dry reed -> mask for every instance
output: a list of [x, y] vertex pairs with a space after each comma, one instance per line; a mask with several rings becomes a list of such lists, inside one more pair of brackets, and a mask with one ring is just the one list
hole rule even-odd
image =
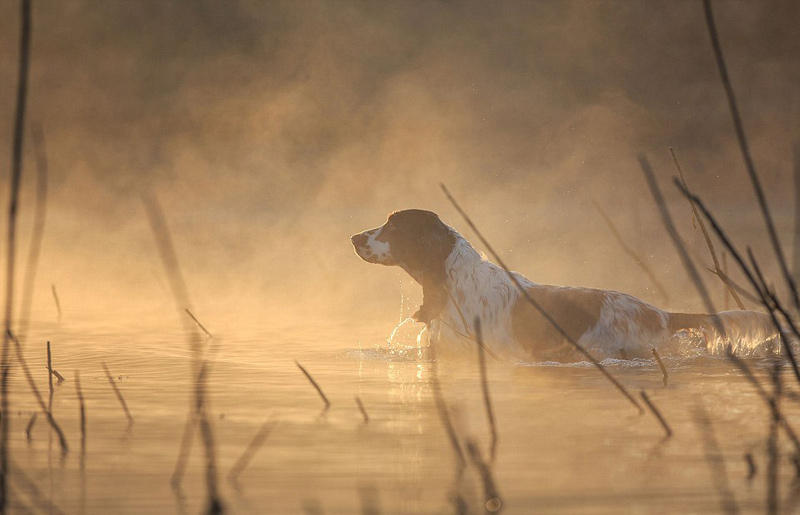
[[568, 335], [559, 325], [530, 295], [520, 283], [518, 278], [511, 272], [502, 259], [478, 229], [466, 213], [456, 201], [444, 184], [440, 183], [441, 188], [448, 199], [493, 257], [497, 263], [505, 272], [525, 300], [535, 308], [567, 342], [593, 364], [618, 390], [627, 400], [637, 408], [641, 415], [645, 411], [632, 394], [590, 353]]
[[[722, 271], [714, 246], [704, 222], [698, 212], [696, 205], [689, 199], [688, 199], [694, 218], [697, 222], [701, 230], [713, 262], [715, 271], [718, 272]], [[727, 290], [726, 290], [734, 299], [740, 309], [744, 311], [745, 307], [741, 299], [727, 279], [727, 275], [723, 273], [717, 273], [717, 275], [723, 283]], [[683, 172], [674, 149], [670, 146], [669, 150], [674, 164], [678, 172], [680, 180], [686, 189], [688, 189]]]
[[11, 331], [6, 332], [8, 339], [13, 342], [16, 353], [17, 360], [23, 370], [25, 376], [28, 384], [38, 404], [41, 411], [45, 413], [47, 419], [52, 428], [56, 431], [59, 441], [61, 447], [62, 453], [68, 452], [69, 448], [64, 434], [60, 426], [57, 422], [49, 409], [37, 387], [34, 379], [25, 359], [21, 344]]
[[491, 468], [484, 460], [475, 442], [471, 440], [466, 440], [466, 446], [467, 452], [471, 460], [478, 471], [482, 481], [484, 494], [484, 506], [487, 513], [494, 513], [499, 512], [502, 508], [502, 501], [495, 484]]
[[34, 412], [31, 416], [25, 430], [26, 439], [31, 441], [31, 433], [34, 426], [37, 420], [38, 416], [38, 412]]
[[795, 190], [794, 201], [795, 212], [794, 217], [794, 231], [793, 254], [793, 264], [792, 271], [795, 278], [800, 277], [800, 142], [796, 142], [793, 147], [793, 164], [794, 186]]
[[80, 375], [78, 370], [75, 370], [75, 384], [76, 394], [79, 401], [80, 419], [81, 441], [81, 456], [85, 455], [87, 435], [86, 426], [86, 416], [85, 403], [80, 381]]
[[767, 497], [766, 502], [768, 514], [775, 515], [779, 512], [779, 483], [778, 479], [779, 469], [779, 435], [780, 419], [776, 414], [780, 409], [781, 387], [780, 366], [777, 361], [772, 368], [772, 375], [773, 391], [771, 397], [772, 404], [777, 408], [770, 413], [769, 422], [769, 431], [767, 441], [767, 472], [766, 476], [767, 488]]
[[189, 308], [184, 308], [186, 312], [202, 331], [206, 334], [208, 338], [212, 338], [212, 335], [195, 316], [191, 311]]
[[48, 163], [43, 129], [39, 123], [33, 123], [31, 129], [31, 139], [33, 144], [37, 171], [34, 220], [23, 282], [20, 319], [20, 323], [17, 333], [21, 340], [25, 341], [30, 320], [30, 315], [37, 269], [44, 233], [47, 205], [48, 177]]
[[478, 346], [478, 358], [482, 391], [483, 395], [484, 404], [489, 425], [491, 441], [490, 446], [490, 463], [495, 461], [498, 436], [495, 420], [488, 383], [485, 356], [483, 350], [485, 346], [482, 335], [480, 319], [476, 316], [474, 324], [476, 339]]
[[58, 316], [58, 320], [60, 323], [62, 316], [62, 311], [60, 302], [55, 285], [51, 284], [51, 289], [54, 300], [56, 307]]
[[236, 483], [239, 476], [247, 466], [260, 448], [261, 448], [277, 424], [277, 422], [271, 419], [264, 423], [232, 467], [228, 475], [229, 482]]
[[681, 260], [683, 266], [696, 288], [708, 313], [712, 314], [712, 320], [722, 334], [723, 330], [721, 323], [713, 314], [716, 310], [706, 287], [686, 249], [686, 247], [675, 226], [655, 177], [653, 170], [644, 154], [638, 154], [638, 161], [649, 188], [654, 201], [659, 210], [662, 222]]
[[[205, 453], [207, 500], [206, 512], [211, 513], [221, 513], [224, 509], [217, 485], [216, 451], [213, 432], [205, 404], [207, 362], [202, 359], [200, 336], [186, 320], [184, 327], [188, 335], [188, 341], [192, 359], [191, 375], [195, 385], [192, 390], [193, 397], [180, 448], [180, 452], [171, 481], [173, 488], [178, 489], [183, 475], [183, 470], [191, 449], [195, 425], [199, 425], [199, 429]], [[146, 187], [140, 196], [155, 240], [157, 250], [165, 270], [177, 312], [181, 312], [191, 307], [188, 291], [180, 268], [170, 232], [162, 209], [155, 193]]]
[[744, 457], [748, 469], [747, 478], [748, 480], [754, 478], [757, 473], [757, 467], [754, 459], [752, 453], [746, 453]]
[[48, 378], [49, 392], [48, 407], [48, 411], [52, 411], [52, 404], [54, 395], [53, 376], [53, 372], [51, 354], [51, 348], [50, 343], [48, 340], [46, 345], [47, 351], [47, 362]]
[[765, 195], [758, 176], [751, 154], [731, 82], [728, 73], [721, 46], [717, 32], [710, 0], [703, 0], [705, 18], [715, 58], [726, 95], [727, 100], [738, 142], [747, 171], [767, 228], [771, 243], [785, 281], [789, 288], [796, 308], [800, 309], [800, 299], [794, 279], [789, 271]]
[[133, 424], [134, 420], [132, 416], [125, 400], [122, 393], [116, 384], [112, 375], [105, 362], [100, 362], [106, 374], [108, 380], [123, 410], [125, 415], [128, 420], [129, 426]]
[[438, 366], [434, 344], [430, 342], [429, 350], [431, 362], [431, 388], [434, 398], [434, 402], [441, 422], [444, 427], [452, 449], [457, 458], [457, 478], [459, 478], [466, 464], [466, 460], [462, 449], [444, 397], [438, 375]]
[[[684, 195], [692, 199], [695, 204], [699, 207], [704, 216], [711, 224], [716, 234], [731, 254], [748, 281], [760, 295], [765, 306], [771, 312], [770, 305], [761, 289], [760, 283], [756, 278], [750, 268], [724, 231], [699, 197], [693, 194], [675, 179], [675, 184]], [[798, 381], [800, 381], [800, 373], [794, 353], [789, 343], [785, 338], [781, 338], [784, 349], [792, 365], [793, 370]], [[776, 329], [781, 330], [778, 326]]]
[[739, 507], [731, 488], [724, 459], [722, 454], [711, 422], [707, 414], [700, 405], [696, 406], [693, 414], [694, 422], [700, 431], [702, 439], [705, 458], [709, 468], [712, 478], [714, 484], [720, 497], [720, 502], [722, 511], [727, 514], [739, 514]]
[[322, 399], [325, 404], [324, 410], [329, 409], [331, 404], [327, 397], [319, 385], [314, 379], [311, 375], [299, 362], [295, 360], [295, 363], [297, 366], [303, 373], [318, 393]]
[[661, 425], [665, 431], [667, 439], [673, 436], [671, 428], [662, 414], [649, 397], [643, 389], [640, 393], [642, 399]]
[[611, 219], [600, 207], [593, 199], [592, 203], [595, 209], [604, 221], [617, 242], [625, 253], [633, 260], [648, 277], [652, 283], [657, 289], [666, 303], [669, 303], [670, 299], [666, 289], [657, 278], [654, 272], [640, 256], [626, 243]]
[[364, 420], [364, 424], [369, 423], [369, 417], [367, 412], [361, 400], [357, 395], [355, 398], [356, 402], [360, 412], [361, 413]]
[[0, 359], [0, 421], [0, 513], [4, 513], [8, 497], [6, 489], [8, 477], [9, 453], [9, 394], [8, 379], [11, 367], [10, 344], [14, 299], [14, 292], [17, 216], [22, 169], [24, 132], [30, 50], [31, 28], [31, 0], [22, 0], [20, 12], [20, 36], [16, 101], [12, 151], [7, 228], [6, 265], [6, 288], [3, 344]]
[[659, 354], [655, 348], [652, 348], [652, 353], [662, 373], [663, 386], [666, 387], [668, 386], [668, 372]]

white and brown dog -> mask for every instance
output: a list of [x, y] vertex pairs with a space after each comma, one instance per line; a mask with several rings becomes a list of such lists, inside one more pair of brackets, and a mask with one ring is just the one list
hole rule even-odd
[[531, 282], [520, 274], [513, 272], [518, 282], [542, 310], [536, 308], [526, 300], [504, 269], [486, 260], [457, 231], [443, 223], [434, 212], [410, 209], [394, 212], [382, 226], [354, 235], [351, 240], [359, 257], [370, 263], [400, 266], [423, 287], [423, 304], [412, 318], [427, 325], [433, 340], [454, 344], [465, 344], [471, 340], [472, 330], [465, 325], [478, 318], [481, 322], [485, 342], [497, 353], [523, 358], [571, 360], [579, 357], [564, 335], [584, 348], [608, 356], [619, 356], [621, 348], [629, 356], [651, 356], [651, 349], [678, 345], [679, 336], [700, 346], [691, 350], [718, 352], [731, 345], [736, 353], [749, 354], [758, 349], [779, 352], [779, 337], [768, 316], [754, 311], [730, 311], [714, 315], [671, 313], [657, 308], [627, 294], [609, 290], [544, 285]]

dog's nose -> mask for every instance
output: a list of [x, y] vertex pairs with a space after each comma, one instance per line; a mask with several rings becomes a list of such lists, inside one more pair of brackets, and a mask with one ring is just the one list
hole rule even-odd
[[364, 246], [367, 242], [368, 238], [365, 234], [361, 233], [354, 235], [351, 237], [351, 241], [353, 245], [359, 247]]

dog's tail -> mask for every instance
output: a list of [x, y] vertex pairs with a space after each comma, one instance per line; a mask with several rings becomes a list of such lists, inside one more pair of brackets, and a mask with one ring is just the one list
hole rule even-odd
[[690, 333], [694, 336], [701, 336], [708, 352], [712, 354], [724, 354], [729, 345], [736, 356], [762, 355], [780, 352], [781, 348], [780, 336], [769, 315], [754, 311], [740, 310], [723, 312], [712, 315], [704, 314], [669, 313], [668, 327], [671, 334], [675, 335], [682, 332]]

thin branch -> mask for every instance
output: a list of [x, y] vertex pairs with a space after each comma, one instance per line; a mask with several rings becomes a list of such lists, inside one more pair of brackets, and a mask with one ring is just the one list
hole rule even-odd
[[12, 326], [16, 247], [16, 232], [17, 216], [22, 169], [24, 130], [27, 94], [31, 31], [31, 0], [21, 0], [20, 27], [19, 62], [13, 139], [12, 146], [12, 158], [10, 178], [6, 253], [7, 257], [4, 333], [0, 363], [0, 411], [3, 415], [0, 419], [0, 513], [5, 513], [8, 498], [7, 489], [9, 462], [9, 391], [8, 378], [11, 366], [10, 345], [10, 337]]
[[270, 419], [265, 422], [250, 442], [243, 453], [237, 460], [231, 469], [228, 475], [228, 480], [232, 483], [236, 483], [239, 476], [246, 467], [277, 425], [276, 421]]
[[449, 414], [448, 406], [444, 397], [438, 375], [438, 366], [434, 342], [431, 340], [429, 349], [431, 361], [431, 388], [433, 393], [435, 405], [439, 416], [457, 460], [457, 478], [467, 463], [456, 432], [455, 427]]
[[60, 322], [62, 317], [62, 311], [61, 306], [55, 285], [51, 284], [51, 289], [54, 300], [57, 310], [58, 317], [58, 321]]
[[31, 132], [32, 140], [35, 153], [37, 174], [34, 221], [24, 278], [21, 306], [20, 326], [17, 333], [22, 341], [25, 341], [30, 320], [30, 313], [32, 304], [35, 281], [44, 233], [47, 205], [48, 179], [48, 165], [43, 128], [37, 123], [32, 125]]
[[295, 363], [297, 366], [303, 373], [321, 397], [325, 404], [325, 410], [329, 409], [331, 404], [327, 397], [321, 388], [318, 384], [310, 374], [299, 362], [295, 360]]
[[359, 410], [362, 415], [365, 424], [370, 422], [369, 421], [369, 417], [361, 400], [358, 396], [357, 397], [356, 395], [355, 400], [358, 406]]
[[719, 494], [722, 511], [728, 514], [739, 514], [739, 508], [732, 490], [730, 486], [726, 467], [712, 424], [705, 410], [701, 407], [697, 406], [694, 411], [694, 415], [695, 423], [700, 430], [703, 442], [705, 457], [711, 473], [712, 479]]
[[121, 392], [115, 382], [112, 375], [109, 370], [105, 362], [100, 362], [106, 374], [108, 380], [127, 418], [130, 426], [135, 422], [130, 412], [126, 402]]
[[85, 455], [86, 447], [86, 438], [87, 434], [86, 429], [86, 415], [85, 404], [80, 381], [80, 375], [78, 370], [75, 370], [75, 387], [77, 396], [79, 401], [80, 417], [81, 441], [81, 452], [82, 456]]
[[723, 328], [721, 322], [713, 315], [716, 311], [706, 287], [686, 250], [685, 244], [676, 229], [661, 192], [652, 169], [646, 157], [642, 153], [638, 157], [639, 164], [647, 182], [654, 200], [660, 212], [663, 224], [676, 250], [680, 257], [684, 267], [690, 278], [694, 284], [702, 300], [707, 311], [720, 333], [723, 333]]
[[59, 425], [54, 418], [37, 387], [34, 379], [25, 359], [21, 345], [18, 339], [10, 331], [5, 335], [9, 340], [13, 342], [16, 353], [17, 360], [22, 368], [29, 386], [39, 406], [41, 411], [45, 413], [47, 419], [52, 428], [56, 431], [59, 441], [61, 447], [62, 453], [68, 452], [69, 448], [64, 434]]
[[765, 195], [758, 176], [749, 148], [743, 125], [723, 55], [715, 24], [710, 0], [703, 0], [705, 19], [707, 24], [712, 46], [731, 114], [733, 123], [743, 159], [767, 227], [771, 243], [785, 280], [790, 290], [795, 307], [800, 309], [800, 297], [795, 282], [790, 273], [784, 255]]
[[[760, 299], [748, 291], [743, 287], [732, 280], [726, 270], [716, 271], [710, 268], [706, 268], [706, 270], [722, 279], [723, 278], [743, 297], [749, 301], [760, 305]], [[727, 254], [723, 252], [723, 256], [726, 256]]]
[[663, 386], [665, 387], [668, 386], [668, 372], [660, 356], [655, 348], [652, 348], [652, 353], [662, 373]]
[[185, 310], [186, 312], [202, 331], [206, 334], [208, 338], [212, 338], [212, 335], [194, 315], [190, 310], [191, 309], [187, 308]]
[[[721, 272], [721, 266], [714, 248], [713, 243], [702, 219], [699, 214], [696, 205], [688, 198], [695, 220], [696, 219], [703, 235], [714, 265], [714, 271]], [[745, 307], [741, 299], [726, 278], [726, 274], [716, 273], [721, 280], [736, 302], [739, 309], [744, 310]], [[680, 179], [685, 188], [688, 189], [682, 170], [674, 149], [670, 146], [669, 151], [672, 157], [675, 166], [679, 174]]]
[[626, 399], [638, 409], [641, 414], [645, 412], [633, 395], [615, 378], [608, 371], [600, 362], [585, 349], [571, 338], [545, 310], [535, 301], [521, 284], [518, 279], [505, 264], [501, 258], [452, 196], [444, 184], [439, 184], [448, 199], [484, 245], [523, 296], [551, 325], [559, 334], [587, 359], [615, 386]]
[[643, 389], [640, 393], [643, 400], [653, 414], [661, 425], [665, 431], [667, 439], [673, 436], [671, 428], [662, 414], [649, 397]]
[[648, 277], [667, 303], [669, 303], [669, 296], [665, 288], [657, 278], [654, 272], [640, 256], [630, 247], [626, 243], [611, 219], [600, 207], [595, 201], [592, 201], [594, 207], [606, 224], [612, 234], [622, 249], [640, 268]]
[[490, 447], [490, 463], [495, 461], [498, 436], [488, 383], [485, 356], [483, 350], [485, 346], [483, 339], [481, 328], [480, 319], [476, 316], [474, 324], [476, 339], [478, 346], [478, 357], [482, 390], [483, 394], [485, 408], [490, 429], [491, 442]]

